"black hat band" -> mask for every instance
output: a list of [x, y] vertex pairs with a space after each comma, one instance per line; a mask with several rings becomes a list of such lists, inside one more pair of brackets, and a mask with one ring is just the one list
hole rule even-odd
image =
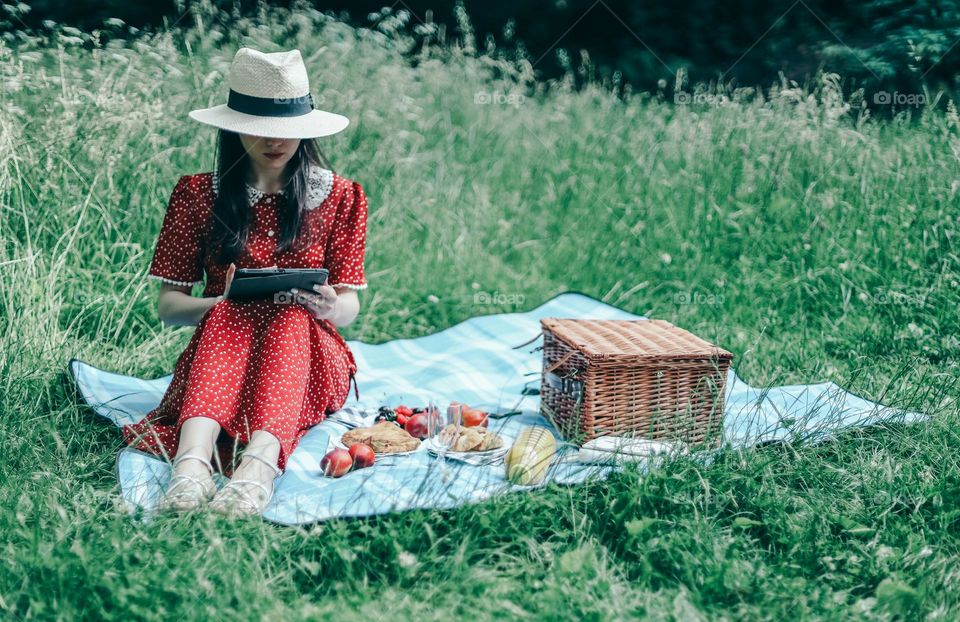
[[251, 115], [273, 117], [287, 117], [300, 116], [311, 112], [314, 108], [312, 94], [294, 98], [268, 98], [246, 95], [230, 89], [227, 104], [230, 109]]

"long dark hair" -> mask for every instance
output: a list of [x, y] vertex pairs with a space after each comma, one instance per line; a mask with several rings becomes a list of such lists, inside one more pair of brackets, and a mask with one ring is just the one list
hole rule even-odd
[[[249, 158], [237, 132], [219, 129], [216, 160], [219, 189], [213, 207], [213, 226], [211, 244], [217, 263], [227, 264], [236, 260], [246, 246], [249, 232], [251, 214], [246, 185], [246, 176], [250, 165]], [[330, 169], [329, 163], [314, 139], [301, 139], [296, 152], [286, 166], [284, 172], [284, 195], [279, 196], [278, 215], [280, 229], [277, 244], [278, 251], [303, 249], [313, 242], [311, 228], [303, 226], [307, 212], [307, 195], [307, 181], [311, 164]]]

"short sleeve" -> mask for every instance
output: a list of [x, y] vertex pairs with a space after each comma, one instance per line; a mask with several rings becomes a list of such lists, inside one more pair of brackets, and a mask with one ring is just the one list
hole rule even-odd
[[351, 187], [345, 190], [339, 202], [325, 252], [325, 262], [329, 271], [328, 280], [329, 285], [356, 289], [367, 288], [364, 267], [367, 214], [368, 210], [367, 199], [361, 185], [351, 181]]
[[203, 262], [201, 242], [201, 231], [196, 215], [196, 207], [194, 197], [189, 187], [191, 176], [186, 174], [178, 181], [171, 195], [157, 241], [148, 276], [161, 281], [186, 286], [199, 285], [203, 283]]

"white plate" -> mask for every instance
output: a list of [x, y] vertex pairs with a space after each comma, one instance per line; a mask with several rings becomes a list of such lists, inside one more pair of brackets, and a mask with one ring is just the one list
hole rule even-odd
[[432, 437], [423, 441], [421, 445], [426, 447], [427, 451], [435, 455], [444, 457], [464, 462], [486, 462], [508, 453], [509, 448], [506, 444], [502, 447], [483, 451], [469, 451], [463, 452], [451, 451], [447, 449], [438, 441], [436, 437]]

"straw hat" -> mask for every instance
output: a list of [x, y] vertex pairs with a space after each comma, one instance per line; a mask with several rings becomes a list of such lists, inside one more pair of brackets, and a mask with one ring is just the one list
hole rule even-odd
[[231, 131], [257, 136], [293, 139], [327, 136], [342, 131], [349, 123], [349, 119], [338, 114], [315, 109], [309, 87], [308, 75], [299, 50], [265, 53], [244, 46], [236, 52], [229, 74], [229, 93], [227, 103], [207, 108], [189, 111], [189, 116], [196, 121]]

